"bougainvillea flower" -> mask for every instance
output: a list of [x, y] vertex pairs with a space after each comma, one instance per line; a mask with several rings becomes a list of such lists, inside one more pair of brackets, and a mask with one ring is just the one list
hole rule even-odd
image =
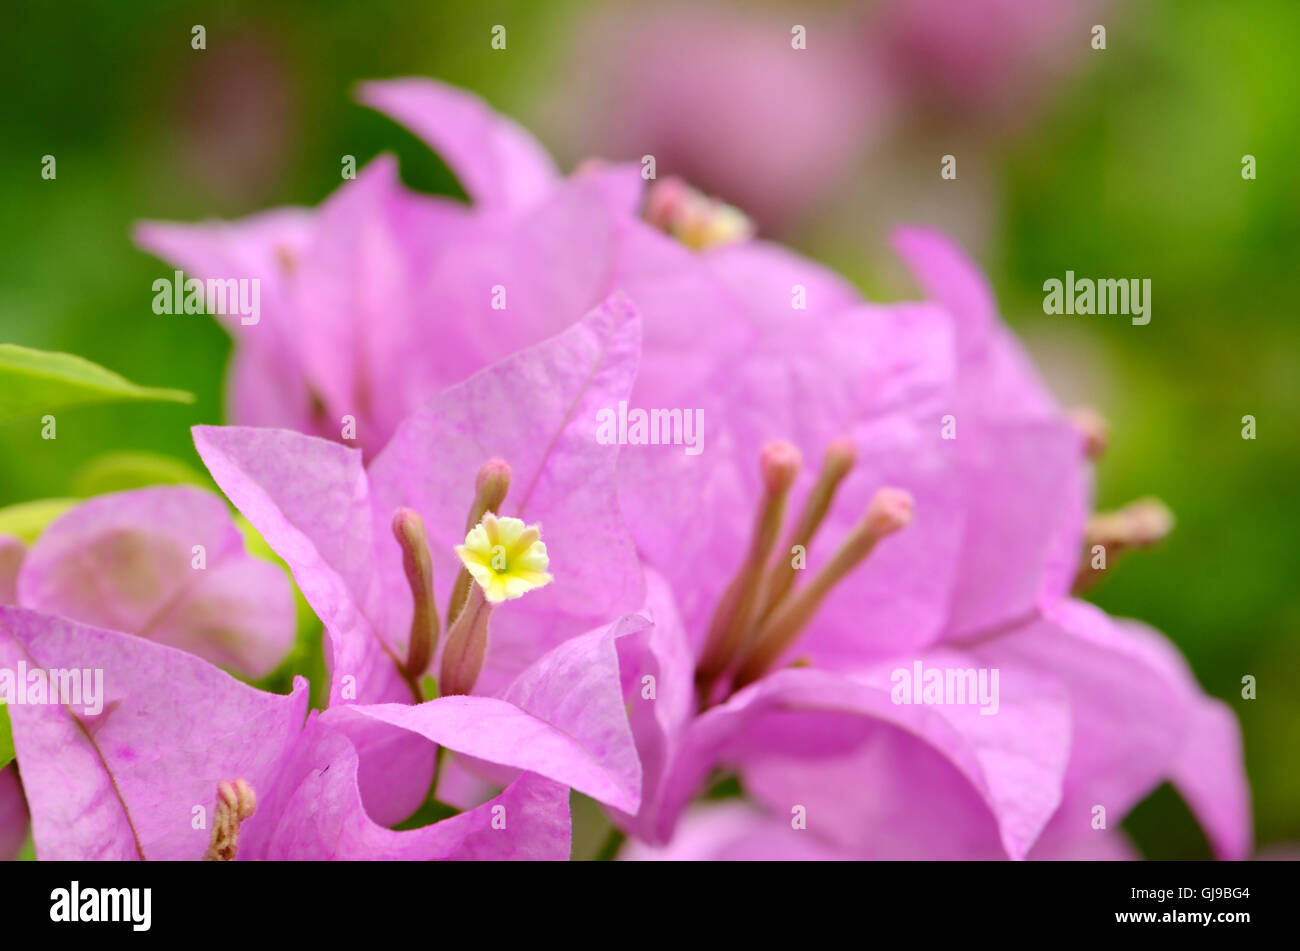
[[[232, 327], [238, 338], [228, 386], [231, 419], [238, 424], [281, 426], [341, 440], [347, 416], [355, 422], [355, 443], [371, 456], [381, 448], [401, 421], [429, 397], [509, 353], [552, 336], [639, 274], [650, 292], [633, 296], [647, 316], [647, 353], [664, 355], [665, 369], [675, 373], [692, 369], [681, 344], [707, 331], [708, 354], [737, 332], [735, 324], [718, 327], [682, 316], [661, 320], [659, 311], [682, 305], [697, 275], [673, 273], [682, 265], [701, 262], [639, 220], [643, 183], [638, 167], [585, 168], [566, 180], [527, 133], [467, 93], [423, 79], [364, 84], [361, 100], [409, 126], [443, 155], [472, 199], [472, 206], [412, 194], [401, 187], [393, 161], [380, 157], [312, 212], [285, 209], [236, 222], [187, 225], [144, 223], [137, 230], [138, 242], [200, 278], [257, 278], [263, 282], [264, 314], [256, 327]], [[826, 271], [796, 259], [783, 263], [781, 276], [807, 277], [808, 318], [857, 295]], [[714, 280], [688, 314], [701, 315], [731, 292]], [[768, 308], [791, 302], [789, 284]], [[781, 261], [785, 253], [772, 248], [767, 256]]]
[[987, 649], [1056, 673], [1069, 692], [1074, 721], [1070, 760], [1060, 808], [1043, 834], [1040, 847], [1068, 857], [1086, 828], [1096, 837], [1097, 806], [1104, 807], [1109, 829], [1160, 782], [1170, 782], [1183, 798], [1205, 832], [1213, 854], [1224, 859], [1245, 859], [1252, 847], [1251, 808], [1243, 761], [1240, 727], [1229, 706], [1206, 695], [1178, 650], [1166, 637], [1138, 622], [1111, 618], [1091, 604], [1068, 599], [1045, 611], [1044, 617], [989, 644]]
[[[374, 464], [311, 441], [237, 432], [229, 448], [201, 429], [195, 439], [219, 482], [290, 565], [332, 634], [334, 668], [358, 669], [361, 701], [403, 703], [419, 697], [396, 658], [411, 657], [408, 630], [432, 602], [404, 579], [404, 549], [384, 531], [400, 507], [422, 516], [439, 586], [452, 586], [472, 474], [500, 452], [462, 438], [487, 428], [482, 411], [449, 411], [460, 427], [397, 421], [428, 394], [551, 334], [615, 287], [627, 291], [645, 317], [644, 354], [628, 405], [699, 413], [708, 422], [707, 453], [660, 445], [630, 445], [619, 459], [618, 501], [644, 562], [656, 625], [633, 636], [652, 653], [620, 658], [624, 691], [634, 686], [628, 672], [658, 670], [657, 687], [674, 705], [632, 704], [643, 767], [643, 809], [622, 819], [640, 834], [661, 839], [713, 764], [737, 767], [753, 797], [777, 808], [802, 781], [833, 764], [881, 793], [822, 804], [847, 847], [889, 854], [906, 843], [875, 835], [894, 808], [921, 823], [943, 815], [969, 815], [967, 838], [913, 839], [916, 852], [1028, 855], [1051, 822], [1064, 824], [1058, 841], [1074, 842], [1069, 791], [1111, 782], [1121, 814], [1135, 789], [1181, 771], [1183, 739], [1164, 729], [1150, 748], [1150, 775], [1125, 774], [1123, 759], [1077, 759], [1070, 745], [1106, 694], [1071, 680], [1046, 651], [1000, 652], [1008, 632], [1034, 643], [1060, 628], [1094, 652], [1097, 665], [1130, 663], [1121, 650], [1102, 651], [1054, 615], [1074, 581], [1089, 503], [1085, 435], [1060, 412], [1001, 323], [980, 274], [937, 236], [907, 232], [899, 243], [934, 302], [883, 307], [867, 304], [838, 277], [777, 247], [745, 238], [732, 213], [659, 181], [643, 203], [639, 168], [594, 167], [564, 180], [524, 132], [466, 95], [429, 82], [400, 81], [365, 86], [362, 99], [407, 125], [447, 158], [475, 205], [451, 211], [450, 240], [423, 257], [422, 321], [387, 324], [384, 309], [360, 306], [411, 287], [408, 249], [390, 219], [406, 199], [385, 167], [342, 188], [330, 203], [353, 208], [362, 227], [316, 236], [317, 243], [351, 249], [330, 265], [339, 276], [320, 339], [300, 333], [280, 357], [305, 385], [290, 406], [260, 401], [292, 426], [338, 439], [341, 414], [368, 421], [357, 438]], [[517, 666], [581, 627], [566, 618], [575, 566], [550, 565], [556, 583], [504, 606], [475, 692], [500, 691]], [[999, 668], [1008, 689], [992, 725], [968, 710], [905, 709], [890, 699], [890, 672], [916, 662]], [[798, 545], [816, 585], [783, 577], [771, 605], [749, 585], [744, 556], [760, 537], [773, 568]], [[786, 441], [790, 458], [826, 459], [821, 469], [796, 467], [778, 491], [755, 462], [774, 438]], [[213, 270], [211, 226], [167, 229], [171, 258], [193, 251], [197, 269]], [[1242, 824], [1230, 788], [1198, 793], [1224, 818], [1221, 852], [1233, 852]], [[736, 654], [740, 607], [769, 627], [763, 653]], [[275, 260], [274, 246], [239, 223], [217, 233], [260, 260]], [[891, 532], [873, 532], [864, 515], [879, 498], [908, 501]], [[825, 737], [829, 750], [781, 761], [783, 736]], [[450, 458], [460, 474], [450, 487], [428, 472], [431, 459]], [[786, 498], [810, 500], [792, 524], [780, 517]], [[1222, 729], [1211, 763], [1236, 762]], [[678, 617], [699, 661], [681, 658]], [[557, 518], [546, 515], [546, 543], [553, 556], [564, 549], [551, 534]], [[611, 399], [583, 406], [573, 419], [620, 404]], [[714, 707], [691, 720], [692, 693]], [[913, 763], [914, 773], [881, 774], [894, 761]], [[300, 426], [304, 404], [328, 409]], [[477, 393], [498, 420], [500, 402]]]
[[952, 316], [956, 351], [951, 444], [966, 474], [961, 560], [945, 639], [974, 636], [1005, 623], [1023, 619], [1069, 593], [1083, 545], [1084, 524], [1092, 506], [1092, 473], [1085, 460], [1086, 439], [1057, 403], [1018, 341], [1000, 320], [993, 294], [982, 274], [953, 243], [938, 233], [916, 227], [898, 230], [893, 242], [930, 298]]
[[[689, 248], [632, 215], [640, 176], [632, 173], [633, 199], [612, 226], [609, 191], [594, 191], [595, 177], [560, 183], [530, 149], [492, 147], [503, 127], [509, 140], [518, 130], [436, 84], [412, 82], [367, 86], [366, 100], [408, 124], [446, 156], [476, 202], [481, 196], [513, 240], [467, 238], [437, 267], [431, 311], [442, 315], [440, 365], [421, 368], [418, 343], [411, 345], [406, 375], [433, 380], [452, 367], [465, 371], [555, 329], [562, 291], [578, 299], [607, 280], [627, 289], [648, 316], [644, 362], [631, 397], [635, 405], [700, 409], [710, 422], [710, 451], [698, 458], [639, 447], [628, 455], [620, 497], [644, 554], [666, 577], [688, 631], [701, 632], [726, 581], [731, 554], [741, 549], [760, 486], [751, 461], [761, 445], [775, 435], [786, 436], [810, 456], [848, 432], [860, 461], [845, 481], [808, 556], [813, 563], [827, 558], [882, 485], [905, 484], [917, 499], [917, 517], [908, 531], [891, 540], [888, 563], [872, 563], [830, 596], [842, 609], [824, 611], [808, 645], [819, 655], [878, 656], [897, 644], [924, 644], [937, 638], [946, 620], [962, 516], [952, 453], [935, 438], [943, 411], [951, 404], [952, 347], [946, 314], [926, 304], [887, 308], [865, 305], [841, 279], [778, 248], [753, 241], [701, 249]], [[292, 567], [295, 563], [270, 520], [258, 518], [206, 447], [201, 431], [198, 444], [219, 482]], [[425, 503], [395, 496], [377, 517], [360, 520], [365, 530], [403, 504], [421, 513], [427, 526], [456, 520], [456, 512], [435, 520], [430, 514], [456, 492], [430, 493]], [[445, 447], [426, 439], [417, 458], [387, 449], [370, 473], [393, 457], [408, 484]], [[508, 334], [499, 331], [488, 292], [498, 280], [510, 291]], [[690, 697], [689, 670], [675, 658], [660, 662], [672, 682], [659, 688]], [[525, 273], [511, 280], [493, 279], [507, 262], [545, 267], [546, 284]], [[330, 468], [315, 445], [292, 454], [302, 473]], [[674, 713], [656, 721], [661, 763], [667, 764]], [[549, 199], [530, 187], [522, 199], [512, 181], [537, 181], [550, 175], [556, 187]], [[264, 446], [241, 453], [243, 469], [263, 466], [274, 453]], [[462, 487], [488, 455], [510, 455], [483, 448], [463, 464]], [[389, 656], [379, 663], [397, 697], [406, 692]], [[523, 244], [535, 222], [547, 223], [551, 244]], [[399, 647], [408, 623], [404, 617], [387, 626]], [[341, 481], [351, 492], [360, 463], [353, 461]], [[599, 179], [602, 189], [625, 179], [611, 171]], [[335, 629], [366, 614], [346, 609]], [[554, 518], [546, 518], [549, 545], [556, 552]], [[365, 552], [364, 535], [357, 534], [348, 551]], [[299, 573], [299, 582], [316, 608], [310, 588], [314, 582]], [[519, 655], [517, 642], [496, 652], [502, 657]], [[528, 167], [522, 174], [511, 165], [520, 154]], [[555, 291], [517, 294], [535, 284]], [[554, 239], [577, 232], [585, 243]], [[558, 592], [566, 573], [555, 570]]]
[[[424, 97], [437, 96], [437, 125], [431, 128], [475, 205], [415, 194], [402, 187], [391, 158], [377, 158], [312, 212], [288, 208], [236, 222], [187, 225], [144, 223], [136, 231], [137, 242], [201, 279], [257, 278], [263, 284], [262, 318], [256, 326], [234, 326], [237, 347], [228, 383], [228, 415], [238, 424], [284, 427], [339, 440], [350, 420], [356, 443], [372, 456], [385, 444], [401, 421], [427, 399], [499, 357], [553, 335], [608, 296], [612, 230], [607, 181], [596, 173], [566, 183], [545, 154], [524, 132], [468, 94], [428, 82]], [[412, 99], [404, 83], [363, 86], [363, 98], [397, 112]]]
[[27, 797], [38, 857], [57, 859], [199, 858], [207, 844], [208, 833], [190, 828], [191, 808], [204, 804], [210, 813], [218, 779], [242, 775], [259, 788], [267, 788], [279, 762], [292, 744], [306, 713], [306, 685], [301, 680], [290, 697], [272, 696], [245, 685], [196, 656], [140, 638], [18, 608], [0, 608], [0, 666], [10, 671], [59, 671], [72, 673], [103, 692], [92, 701], [78, 689], [73, 703], [50, 703], [46, 696], [9, 704], [15, 749]]
[[223, 499], [197, 488], [168, 486], [107, 494], [76, 505], [50, 524], [21, 558], [10, 603], [131, 634], [187, 650], [249, 679], [264, 677], [280, 663], [293, 645], [296, 621], [291, 585], [280, 567], [250, 555]]
[[243, 326], [239, 320], [222, 320], [237, 340], [227, 386], [227, 412], [235, 421], [253, 425], [293, 425], [297, 430], [339, 439], [345, 415], [352, 417], [361, 443], [377, 449], [412, 403], [430, 394], [408, 375], [394, 374], [404, 351], [407, 328], [417, 326], [424, 312], [415, 305], [430, 265], [471, 219], [458, 202], [413, 194], [401, 187], [393, 160], [385, 157], [374, 161], [315, 210], [280, 209], [236, 222], [193, 225], [143, 224], [136, 231], [137, 241], [182, 269], [187, 278], [259, 280], [262, 310], [257, 324]]
[[[949, 495], [935, 492], [900, 460], [892, 477], [876, 475], [858, 491], [868, 494], [891, 482], [912, 490], [917, 518], [858, 569], [837, 603], [834, 590], [780, 663], [804, 659], [832, 677], [807, 690], [801, 684], [819, 671], [781, 671], [693, 721], [680, 739], [657, 818], [634, 829], [658, 840], [670, 835], [675, 815], [719, 762], [738, 768], [750, 793], [778, 809], [858, 783], [881, 795], [832, 796], [819, 804], [820, 827], [842, 846], [872, 855], [1029, 855], [1041, 833], [1045, 854], [1092, 853], [1095, 841], [1078, 835], [1091, 816], [1062, 801], [1062, 785], [1089, 787], [1099, 804], [1120, 816], [1164, 777], [1177, 781], [1187, 768], [1187, 724], [1192, 713], [1217, 723], [1208, 746], [1197, 754], [1222, 780], [1207, 791], [1195, 780], [1183, 783], [1220, 856], [1241, 856], [1249, 843], [1249, 824], [1235, 728], [1219, 706], [1186, 685], [1167, 688], [1164, 720], [1146, 744], [1105, 740], [1129, 757], [1083, 757], [1084, 739], [1114, 700], [1049, 651], [1052, 644], [1073, 644], [1104, 669], [1133, 667], [1124, 651], [1060, 621], [1035, 623], [1066, 598], [1077, 568], [1090, 489], [1083, 436], [1056, 406], [1026, 357], [1000, 323], [983, 278], [952, 246], [935, 235], [911, 230], [899, 238], [927, 289], [955, 322], [952, 386], [932, 385], [929, 406], [915, 387], [912, 402], [933, 414], [915, 419], [911, 443], [884, 442], [916, 463], [938, 452]], [[636, 499], [624, 503], [642, 551], [667, 572], [697, 645], [731, 577], [718, 566], [737, 564], [750, 523], [730, 480], [704, 510], [688, 508], [709, 484], [682, 464], [677, 478], [646, 481], [677, 486], [683, 498], [660, 508], [657, 521], [638, 521]], [[1011, 704], [991, 719], [1003, 721], [1026, 709], [1018, 728], [1001, 734], [959, 711], [957, 735], [948, 743], [907, 722], [915, 711], [891, 705], [869, 716], [870, 700], [889, 696], [889, 672], [919, 661], [930, 667], [1001, 669]], [[899, 622], [892, 640], [888, 613], [846, 608], [872, 575], [888, 581], [880, 604], [909, 591], [909, 574], [893, 559], [909, 534], [938, 572], [952, 553], [939, 622], [927, 628]], [[781, 410], [757, 382], [714, 418], [783, 422]], [[843, 378], [852, 379], [852, 350], [846, 343], [808, 367], [822, 377], [803, 393], [825, 392], [843, 354]], [[694, 524], [731, 524], [733, 538], [713, 548], [704, 534], [673, 522], [683, 509], [695, 516]], [[900, 771], [892, 800], [886, 764], [920, 758], [936, 780], [918, 789], [908, 779], [924, 770]], [[996, 635], [1036, 624], [1020, 639], [1043, 644], [1036, 655], [1011, 654]], [[928, 842], [914, 831], [965, 814], [966, 841], [947, 831]], [[810, 348], [791, 337], [773, 364], [790, 375]], [[707, 465], [740, 468], [734, 442], [716, 440]], [[743, 287], [774, 302], [783, 288], [764, 284], [760, 268], [748, 268]], [[751, 258], [760, 246], [743, 244], [711, 253], [708, 261]], [[926, 644], [979, 644], [941, 661]], [[953, 535], [919, 531], [927, 507]], [[876, 431], [855, 446], [858, 457], [883, 449]], [[847, 413], [830, 421], [853, 435], [862, 421]], [[763, 489], [750, 462], [748, 499], [760, 498]], [[803, 417], [788, 428], [807, 455]], [[952, 415], [955, 439], [944, 441], [940, 416]], [[809, 549], [809, 563], [825, 564], [834, 552]], [[882, 825], [910, 831], [892, 842], [880, 833]], [[825, 782], [834, 762], [845, 772], [841, 783]], [[1170, 674], [1158, 669], [1144, 674], [1165, 684]], [[860, 502], [846, 513], [850, 521], [866, 507]], [[854, 485], [845, 477], [833, 501]], [[846, 724], [835, 750], [836, 721]], [[821, 533], [834, 525], [832, 504]], [[1142, 770], [1125, 772], [1125, 762], [1142, 763]], [[819, 740], [833, 748], [816, 755]]]
[[[485, 805], [418, 830], [391, 831], [367, 816], [357, 784], [357, 753], [345, 732], [328, 724], [331, 713], [313, 716], [306, 726], [307, 684], [299, 677], [290, 696], [269, 694], [243, 684], [196, 656], [138, 638], [15, 607], [0, 609], [0, 665], [10, 670], [95, 672], [104, 691], [94, 704], [37, 702], [33, 696], [10, 706], [15, 747], [23, 775], [37, 856], [43, 859], [84, 859], [566, 858], [569, 851], [568, 789], [526, 771]], [[472, 714], [461, 722], [462, 736], [494, 734], [500, 725], [475, 723]]]
[[[104, 495], [72, 507], [43, 530], [29, 550], [16, 539], [0, 538], [0, 604], [14, 604], [123, 632], [190, 651], [241, 676], [256, 679], [272, 672], [293, 645], [296, 621], [291, 584], [279, 567], [248, 555], [223, 499], [200, 489], [167, 486]], [[14, 832], [20, 845], [26, 834], [25, 806], [14, 768], [5, 771], [6, 792], [14, 808], [0, 808], [0, 825], [21, 820], [22, 828]]]
[[[1224, 704], [1206, 697], [1167, 640], [1127, 622], [1114, 622], [1089, 604], [1064, 602], [1049, 616], [965, 650], [902, 656], [873, 669], [839, 672], [794, 669], [775, 672], [699, 717], [683, 732], [665, 792], [658, 841], [668, 840], [675, 809], [683, 807], [711, 769], [721, 765], [737, 770], [746, 792], [788, 828], [793, 806], [806, 810], [806, 836], [858, 857], [883, 858], [1101, 857], [1119, 849], [1105, 841], [1129, 809], [1161, 782], [1172, 781], [1203, 825], [1216, 856], [1242, 859], [1250, 849], [1249, 804], [1236, 721]], [[892, 671], [918, 661], [931, 670], [999, 669], [1000, 710], [984, 719], [974, 707], [895, 705], [890, 695]], [[969, 747], [956, 744], [964, 730]]]
[[[898, 663], [852, 672], [813, 669], [777, 670], [695, 719], [682, 735], [664, 791], [657, 839], [669, 840], [672, 823], [711, 770], [720, 764], [736, 770], [748, 795], [789, 821], [795, 807], [804, 809], [811, 837], [841, 844], [876, 858], [922, 857], [945, 858], [966, 857], [977, 849], [1023, 858], [1055, 809], [1068, 756], [1070, 711], [1062, 690], [1027, 667], [1003, 667], [1000, 703], [996, 716], [983, 716], [978, 707], [902, 705], [894, 702], [891, 672]], [[914, 655], [926, 668], [970, 667], [969, 660], [950, 651]]]
[[[564, 181], [536, 146], [519, 144], [523, 131], [464, 94], [425, 80], [367, 83], [362, 100], [408, 126], [447, 159], [472, 196], [521, 232], [520, 220], [541, 217], [540, 207], [575, 208], [554, 222], [580, 221], [586, 244], [556, 240], [550, 252], [489, 239], [457, 247], [430, 293], [442, 338], [441, 367], [458, 358], [466, 373], [559, 330], [572, 312], [553, 306], [559, 295], [528, 294], [527, 309], [501, 328], [484, 292], [506, 259], [544, 265], [552, 285], [576, 293], [617, 288], [627, 292], [646, 319], [641, 366], [629, 406], [698, 409], [709, 426], [709, 450], [698, 458], [637, 447], [636, 466], [625, 466], [620, 502], [642, 553], [668, 577], [689, 630], [700, 630], [717, 596], [700, 584], [726, 582], [716, 569], [719, 553], [741, 549], [758, 489], [753, 462], [766, 440], [784, 438], [812, 458], [843, 435], [855, 442], [859, 461], [839, 492], [809, 559], [826, 558], [882, 485], [903, 485], [918, 498], [916, 522], [893, 542], [894, 573], [871, 564], [830, 597], [852, 603], [861, 616], [839, 631], [836, 613], [810, 636], [818, 651], [862, 658], [902, 645], [923, 645], [1032, 613], [1039, 596], [1065, 572], [1043, 557], [1057, 535], [1039, 529], [1082, 517], [1071, 473], [1078, 472], [1078, 433], [1060, 415], [988, 420], [989, 440], [945, 441], [936, 439], [946, 413], [959, 416], [959, 426], [976, 424], [962, 409], [976, 385], [960, 388], [989, 348], [978, 340], [954, 342], [949, 315], [933, 305], [869, 305], [842, 278], [773, 244], [745, 239], [705, 248], [688, 248], [635, 214], [644, 203], [650, 215], [657, 191], [681, 192], [676, 182], [657, 182], [642, 200], [640, 167], [589, 168]], [[1000, 548], [998, 588], [986, 594], [977, 573], [987, 565], [974, 540]], [[1017, 520], [1001, 518], [1003, 491], [1019, 493]], [[1004, 333], [994, 319], [966, 335]], [[970, 557], [959, 557], [963, 533], [972, 536]], [[959, 601], [966, 616], [950, 619], [949, 600]], [[535, 183], [516, 200], [516, 179]], [[996, 531], [964, 533], [966, 521]], [[795, 491], [807, 490], [814, 474], [806, 472]], [[1023, 376], [1027, 393], [1037, 382], [1030, 369]], [[968, 589], [960, 600], [950, 594], [959, 582]], [[577, 273], [571, 256], [593, 265]], [[553, 239], [569, 233], [552, 226]]]
[[329, 728], [314, 712], [301, 741], [283, 767], [282, 778], [263, 807], [275, 822], [250, 829], [242, 857], [272, 859], [444, 859], [467, 860], [502, 859], [564, 860], [569, 857], [571, 836], [567, 787], [525, 771], [498, 795], [476, 807], [423, 828], [397, 831], [376, 824], [365, 811], [358, 787], [359, 758], [355, 747], [347, 735]]
[[[984, 280], [952, 246], [935, 235], [912, 230], [899, 238], [926, 288], [956, 319], [956, 384], [949, 396], [956, 437], [951, 442], [962, 500], [956, 582], [939, 640], [954, 645], [941, 651], [904, 643], [876, 656], [823, 651], [816, 635], [842, 608], [829, 598], [783, 662], [805, 658], [814, 668], [772, 671], [692, 721], [680, 738], [655, 821], [636, 830], [659, 842], [669, 837], [677, 814], [719, 763], [739, 771], [746, 792], [780, 816], [796, 806], [807, 811], [807, 829], [851, 855], [879, 857], [1022, 857], [1108, 854], [1095, 808], [1103, 807], [1113, 824], [1160, 781], [1171, 780], [1183, 793], [1221, 857], [1241, 857], [1249, 849], [1250, 825], [1237, 726], [1225, 706], [1204, 696], [1170, 644], [1067, 597], [1083, 544], [1089, 482], [1082, 436], [1069, 425], [998, 318]], [[985, 721], [972, 707], [898, 705], [890, 695], [891, 673], [915, 664], [936, 670], [1000, 670], [1001, 708]], [[677, 593], [708, 586], [716, 602], [726, 581], [697, 572], [677, 580]], [[869, 559], [885, 569], [894, 544], [913, 528], [910, 524]], [[859, 638], [879, 650], [878, 630], [859, 628]], [[1035, 470], [1050, 461], [1050, 480]]]
[[[479, 708], [517, 699], [520, 708], [535, 711], [541, 674], [529, 665], [565, 662], [576, 668], [561, 678], [566, 692], [577, 682], [588, 685], [562, 706], [564, 730], [591, 750], [594, 774], [564, 774], [566, 783], [623, 811], [637, 810], [642, 776], [623, 704], [618, 641], [637, 632], [625, 626], [612, 633], [609, 620], [646, 607], [645, 581], [630, 538], [619, 517], [613, 482], [619, 447], [595, 442], [591, 423], [599, 409], [626, 399], [636, 370], [641, 324], [627, 303], [611, 300], [557, 338], [508, 358], [433, 398], [402, 425], [384, 450], [366, 467], [357, 449], [287, 431], [196, 426], [195, 445], [219, 485], [286, 563], [328, 632], [327, 663], [331, 674], [329, 715], [359, 728], [381, 720], [391, 728], [358, 736], [362, 790], [371, 814], [382, 822], [401, 820], [423, 799], [432, 766], [428, 742], [395, 741], [394, 726], [442, 744], [445, 733], [408, 721], [427, 669], [437, 672], [442, 697], [434, 702], [443, 717], [472, 698]], [[494, 554], [481, 578], [461, 583], [457, 547], [475, 549], [477, 534], [508, 520], [519, 520], [523, 552], [501, 551], [507, 593], [517, 581], [533, 588], [522, 597], [493, 603]], [[359, 719], [353, 703], [392, 709], [392, 715]], [[439, 638], [438, 604], [448, 604], [446, 638]], [[409, 758], [402, 770], [383, 769], [395, 759]], [[563, 650], [580, 650], [582, 663], [569, 656]]]

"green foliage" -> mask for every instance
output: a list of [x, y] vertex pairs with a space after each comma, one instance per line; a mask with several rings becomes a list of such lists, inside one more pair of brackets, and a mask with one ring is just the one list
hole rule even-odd
[[45, 414], [70, 407], [96, 403], [130, 400], [192, 402], [193, 395], [179, 390], [141, 387], [90, 361], [72, 354], [48, 352], [10, 344], [0, 344], [0, 420], [10, 420]]

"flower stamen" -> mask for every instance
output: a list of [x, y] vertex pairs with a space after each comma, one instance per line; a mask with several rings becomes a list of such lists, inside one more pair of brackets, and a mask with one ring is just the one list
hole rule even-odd
[[789, 442], [773, 441], [763, 447], [760, 458], [760, 468], [764, 485], [764, 495], [760, 503], [749, 549], [743, 562], [722, 596], [712, 620], [705, 646], [696, 667], [696, 681], [702, 704], [706, 702], [718, 677], [728, 668], [744, 645], [745, 636], [751, 629], [761, 594], [764, 569], [778, 537], [783, 522], [788, 494], [800, 470], [801, 458], [798, 450]]
[[704, 250], [749, 239], [754, 233], [753, 224], [745, 214], [732, 206], [707, 196], [675, 177], [670, 177], [656, 182], [647, 193], [644, 215], [647, 222], [674, 237], [694, 250]]
[[[797, 545], [806, 552], [825, 517], [840, 484], [856, 463], [857, 455], [856, 448], [849, 438], [834, 440], [827, 449], [819, 476], [808, 497], [796, 525], [789, 538], [785, 551], [792, 552]], [[769, 573], [763, 596], [763, 605], [756, 615], [760, 626], [780, 604], [795, 582], [796, 572], [792, 559], [783, 556], [777, 558]]]
[[881, 540], [909, 524], [913, 513], [913, 500], [910, 494], [898, 488], [882, 488], [875, 494], [866, 514], [826, 565], [811, 578], [807, 584], [793, 593], [778, 606], [760, 628], [751, 649], [742, 662], [732, 682], [732, 691], [739, 690], [767, 672], [795, 641], [818, 610], [831, 589], [857, 566], [863, 562]]
[[1165, 538], [1174, 527], [1174, 516], [1168, 507], [1157, 498], [1147, 497], [1135, 501], [1115, 511], [1095, 513], [1089, 520], [1085, 532], [1084, 563], [1076, 575], [1072, 590], [1076, 594], [1088, 590], [1099, 580], [1105, 570], [1105, 562], [1099, 567], [1095, 567], [1093, 549], [1098, 545], [1104, 549], [1105, 557], [1112, 560], [1124, 552], [1151, 547]]
[[256, 809], [256, 797], [253, 787], [243, 778], [219, 781], [210, 844], [202, 859], [206, 861], [233, 861], [237, 854], [240, 826], [245, 820], [252, 816]]
[[440, 623], [433, 588], [433, 571], [424, 524], [419, 514], [408, 508], [399, 508], [394, 515], [392, 526], [394, 535], [402, 550], [404, 571], [414, 599], [414, 610], [410, 630], [407, 659], [403, 671], [408, 680], [417, 683], [432, 659], [440, 634]]
[[1103, 456], [1109, 444], [1109, 425], [1103, 416], [1091, 407], [1081, 406], [1070, 411], [1067, 415], [1070, 421], [1083, 436], [1085, 454], [1088, 459], [1097, 460]]

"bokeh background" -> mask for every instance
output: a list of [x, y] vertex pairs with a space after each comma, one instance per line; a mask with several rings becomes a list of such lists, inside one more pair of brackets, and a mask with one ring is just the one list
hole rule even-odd
[[[195, 405], [125, 404], [60, 413], [57, 441], [41, 441], [36, 420], [0, 425], [0, 506], [105, 488], [85, 467], [108, 450], [148, 450], [196, 467], [188, 426], [220, 421], [220, 388], [230, 342], [212, 318], [154, 316], [151, 281], [171, 271], [130, 244], [130, 225], [141, 218], [235, 217], [276, 204], [315, 204], [340, 184], [340, 157], [395, 152], [412, 188], [458, 194], [448, 170], [406, 131], [352, 102], [352, 84], [366, 78], [424, 74], [469, 87], [534, 130], [567, 169], [586, 156], [657, 157], [659, 175], [679, 173], [752, 213], [761, 230], [837, 267], [879, 300], [916, 295], [886, 243], [896, 223], [930, 223], [958, 237], [986, 270], [1003, 310], [1065, 402], [1093, 404], [1110, 419], [1114, 438], [1097, 476], [1103, 508], [1154, 493], [1174, 508], [1179, 526], [1160, 548], [1128, 557], [1091, 596], [1113, 613], [1140, 617], [1168, 633], [1187, 655], [1207, 691], [1230, 702], [1243, 723], [1261, 855], [1300, 854], [1300, 604], [1296, 598], [1300, 523], [1300, 329], [1296, 290], [1300, 244], [1300, 5], [1293, 0], [1129, 0], [883, 0], [837, 3], [600, 4], [550, 1], [435, 3], [230, 0], [210, 3], [120, 1], [10, 5], [0, 40], [3, 110], [0, 167], [0, 341], [82, 354], [140, 383], [193, 391]], [[1043, 315], [1042, 282], [1070, 270], [1081, 276], [1151, 278], [1153, 321]], [[1176, 794], [1162, 787], [1125, 824], [1148, 858], [1206, 857], [1205, 841]], [[1258, 700], [1240, 699], [1242, 675], [1258, 678]], [[939, 178], [943, 154], [957, 157], [957, 180]], [[792, 25], [807, 27], [807, 50], [791, 51]], [[44, 154], [57, 157], [57, 180], [39, 177]], [[506, 50], [489, 48], [493, 25], [506, 26]], [[192, 25], [206, 27], [207, 49], [191, 49]], [[1092, 49], [1092, 24], [1106, 26], [1106, 50]], [[1242, 180], [1243, 155], [1256, 156], [1257, 179]], [[1245, 414], [1257, 418], [1258, 438], [1240, 438]]]

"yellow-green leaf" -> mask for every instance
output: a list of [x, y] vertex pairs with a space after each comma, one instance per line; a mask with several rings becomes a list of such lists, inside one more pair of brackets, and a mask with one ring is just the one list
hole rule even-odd
[[8, 535], [17, 537], [29, 546], [50, 523], [81, 500], [73, 498], [54, 498], [33, 501], [0, 508], [0, 535]]
[[179, 390], [142, 387], [103, 367], [75, 355], [37, 350], [11, 344], [0, 344], [0, 421], [47, 414], [59, 409], [86, 404], [130, 400], [143, 400], [193, 403], [193, 394]]

